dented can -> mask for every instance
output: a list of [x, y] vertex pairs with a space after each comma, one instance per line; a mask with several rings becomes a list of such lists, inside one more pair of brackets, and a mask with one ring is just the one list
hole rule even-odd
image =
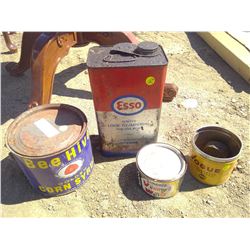
[[21, 169], [24, 173], [32, 186], [38, 191], [46, 195], [53, 196], [65, 194], [71, 192], [82, 185], [87, 180], [91, 173], [94, 166], [91, 144], [87, 128], [87, 119], [84, 113], [79, 109], [73, 106], [64, 104], [48, 104], [33, 108], [23, 113], [14, 120], [7, 130], [6, 139], [6, 144], [12, 155]]
[[241, 152], [242, 147], [242, 143], [239, 137], [230, 131], [224, 128], [217, 126], [207, 126], [201, 128], [197, 130], [192, 140], [192, 148], [191, 148], [189, 164], [191, 174], [198, 180], [203, 183], [210, 185], [219, 185], [225, 183], [230, 177], [232, 172], [236, 166], [239, 157]]
[[168, 60], [161, 46], [153, 42], [142, 42], [137, 45], [129, 43], [123, 43], [117, 44], [112, 47], [103, 46], [93, 47], [89, 50], [87, 61], [89, 75], [96, 115], [101, 144], [101, 150], [104, 155], [135, 155], [142, 146], [157, 141], [160, 117]]
[[139, 151], [136, 158], [136, 162], [139, 184], [143, 189], [146, 193], [156, 198], [168, 198], [174, 196], [179, 190], [185, 174], [187, 169], [187, 164], [184, 156], [178, 149], [171, 145], [162, 143], [153, 143], [145, 146]]

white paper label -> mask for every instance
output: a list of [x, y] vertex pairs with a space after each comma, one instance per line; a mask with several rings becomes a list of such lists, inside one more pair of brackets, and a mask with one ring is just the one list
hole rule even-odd
[[34, 124], [43, 134], [49, 138], [50, 138], [59, 134], [60, 132], [61, 131], [57, 130], [50, 122], [43, 118], [35, 122], [34, 123]]
[[99, 130], [99, 133], [103, 141], [103, 148], [105, 151], [120, 152], [124, 152], [137, 151], [143, 146], [151, 142], [154, 142], [157, 137], [159, 122], [160, 113], [160, 109], [149, 109], [144, 111], [137, 114], [125, 116], [126, 115], [120, 115], [114, 112], [106, 112], [96, 111]]

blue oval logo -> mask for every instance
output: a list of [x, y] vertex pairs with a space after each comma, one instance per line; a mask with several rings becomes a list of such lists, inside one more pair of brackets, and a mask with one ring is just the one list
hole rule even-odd
[[118, 114], [123, 115], [133, 115], [137, 114], [141, 112], [145, 109], [146, 105], [146, 103], [144, 99], [140, 97], [136, 96], [121, 96], [117, 98], [112, 102], [112, 110]]

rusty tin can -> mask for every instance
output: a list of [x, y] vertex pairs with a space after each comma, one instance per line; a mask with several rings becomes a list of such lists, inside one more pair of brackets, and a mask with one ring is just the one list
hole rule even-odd
[[100, 137], [102, 153], [107, 156], [120, 155], [135, 155], [142, 146], [157, 141], [163, 94], [167, 69], [168, 60], [161, 46], [153, 42], [147, 42], [145, 41], [138, 44], [124, 43], [117, 44], [112, 47], [102, 46], [94, 47], [89, 50], [87, 63], [97, 120], [98, 129]]
[[179, 191], [182, 181], [187, 169], [187, 164], [184, 155], [177, 149], [171, 145], [162, 143], [153, 143], [145, 146], [137, 153], [136, 162], [139, 184], [147, 194], [157, 198], [168, 198], [173, 196]]
[[70, 192], [82, 185], [89, 177], [94, 166], [91, 144], [87, 128], [87, 119], [84, 113], [77, 108], [70, 105], [62, 104], [48, 104], [33, 108], [23, 113], [14, 120], [7, 130], [6, 139], [6, 145], [11, 152], [18, 165], [24, 173], [33, 187], [38, 191], [51, 196], [55, 196], [65, 194]]
[[198, 180], [203, 183], [210, 185], [219, 185], [225, 183], [230, 177], [232, 172], [236, 166], [239, 157], [241, 152], [242, 147], [242, 143], [239, 137], [230, 131], [224, 128], [217, 126], [207, 126], [201, 128], [197, 130], [192, 140], [192, 146], [190, 154], [189, 165], [191, 174]]

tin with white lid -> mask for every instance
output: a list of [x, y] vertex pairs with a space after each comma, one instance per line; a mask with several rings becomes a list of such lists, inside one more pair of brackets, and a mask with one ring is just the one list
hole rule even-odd
[[153, 143], [145, 146], [141, 148], [137, 154], [136, 161], [137, 170], [138, 174], [139, 184], [143, 189], [147, 193], [152, 196], [158, 198], [168, 198], [173, 196], [179, 191], [182, 181], [187, 169], [187, 163], [184, 156], [178, 149], [171, 145], [163, 143]]

